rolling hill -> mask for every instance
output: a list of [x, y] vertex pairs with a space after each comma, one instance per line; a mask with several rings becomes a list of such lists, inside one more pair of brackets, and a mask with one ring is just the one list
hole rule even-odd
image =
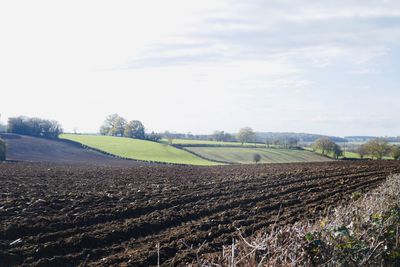
[[86, 149], [78, 144], [63, 141], [13, 134], [0, 134], [0, 137], [5, 140], [7, 148], [7, 160], [13, 161], [36, 162], [41, 162], [86, 165], [106, 165], [119, 166], [142, 165], [148, 165], [149, 163], [120, 159], [92, 150]]
[[146, 161], [181, 164], [200, 165], [219, 165], [217, 163], [203, 159], [183, 150], [164, 144], [143, 140], [129, 138], [108, 136], [92, 135], [62, 134], [60, 138], [77, 142], [89, 147], [97, 149], [120, 157]]

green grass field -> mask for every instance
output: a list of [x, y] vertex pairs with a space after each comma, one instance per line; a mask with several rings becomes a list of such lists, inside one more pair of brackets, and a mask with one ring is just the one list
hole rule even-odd
[[186, 149], [204, 157], [213, 160], [235, 163], [243, 163], [245, 164], [254, 163], [253, 158], [254, 154], [258, 153], [261, 157], [260, 163], [278, 163], [301, 162], [330, 161], [331, 159], [325, 157], [309, 151], [299, 150], [282, 149], [266, 148], [255, 148], [215, 147], [186, 147]]
[[74, 141], [90, 147], [94, 148], [122, 157], [139, 160], [181, 164], [202, 165], [218, 165], [218, 163], [213, 162], [202, 159], [186, 151], [162, 144], [148, 141], [128, 138], [107, 136], [92, 135], [61, 134], [60, 138]]

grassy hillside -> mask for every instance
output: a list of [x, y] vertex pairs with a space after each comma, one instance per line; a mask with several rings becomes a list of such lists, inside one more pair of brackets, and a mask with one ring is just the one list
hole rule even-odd
[[98, 149], [118, 156], [139, 160], [163, 162], [168, 163], [188, 164], [195, 165], [216, 165], [216, 163], [202, 159], [188, 152], [173, 147], [158, 143], [142, 140], [128, 138], [107, 136], [91, 135], [62, 134], [59, 138], [70, 140], [81, 143], [84, 145]]
[[216, 147], [187, 147], [186, 149], [204, 157], [213, 160], [236, 163], [254, 163], [253, 158], [254, 154], [258, 153], [261, 157], [260, 163], [278, 163], [301, 162], [330, 161], [330, 159], [309, 151], [299, 150], [282, 149], [266, 148], [254, 148]]

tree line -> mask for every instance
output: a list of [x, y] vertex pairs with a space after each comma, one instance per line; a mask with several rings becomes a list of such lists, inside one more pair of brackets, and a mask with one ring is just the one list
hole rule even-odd
[[301, 142], [312, 142], [323, 137], [328, 138], [334, 142], [345, 142], [345, 139], [337, 137], [326, 137], [321, 135], [300, 133], [273, 133], [255, 132], [251, 127], [242, 127], [236, 134], [227, 132], [222, 130], [217, 130], [210, 134], [196, 135], [189, 132], [187, 133], [175, 133], [166, 131], [160, 135], [167, 140], [181, 139], [202, 140], [206, 141], [229, 142], [239, 142], [243, 144], [248, 143], [253, 143], [264, 144], [268, 147], [295, 148], [299, 147]]
[[[383, 138], [376, 138], [371, 140], [366, 143], [359, 146], [354, 152], [358, 153], [361, 159], [366, 158], [364, 157], [369, 156], [373, 159], [382, 159], [386, 156], [389, 156], [396, 160], [400, 159], [400, 147], [396, 145], [389, 145], [388, 141]], [[332, 155], [336, 158], [343, 156], [343, 151], [341, 147], [330, 139], [326, 137], [323, 137], [316, 140], [311, 146], [314, 151], [320, 151], [324, 155]]]
[[231, 134], [226, 132], [222, 130], [218, 130], [214, 131], [211, 135], [194, 135], [190, 133], [185, 134], [179, 133], [173, 133], [166, 131], [160, 135], [167, 140], [169, 144], [172, 144], [174, 139], [189, 139], [210, 141], [225, 142], [240, 142], [243, 146], [246, 142], [248, 144], [252, 143], [252, 144], [256, 145], [256, 143], [261, 144], [265, 144], [267, 148], [272, 146], [276, 147], [291, 148], [295, 148], [299, 147], [299, 138], [293, 137], [293, 135], [278, 135], [274, 138], [266, 137], [268, 138], [261, 138], [252, 128], [248, 127], [244, 127], [239, 130], [237, 134]]
[[318, 139], [311, 145], [311, 147], [314, 152], [319, 150], [324, 155], [329, 155], [331, 154], [337, 159], [343, 155], [343, 151], [340, 146], [327, 137], [322, 137]]
[[161, 138], [161, 135], [153, 132], [149, 133], [145, 133], [145, 128], [141, 121], [137, 120], [133, 120], [129, 121], [122, 117], [117, 114], [112, 114], [107, 116], [103, 124], [100, 128], [100, 134], [105, 135], [123, 137], [133, 138], [158, 142]]
[[260, 143], [260, 144], [264, 143], [268, 148], [272, 146], [278, 147], [289, 148], [297, 148], [299, 144], [299, 139], [293, 136], [289, 135], [283, 135], [279, 137], [278, 136], [274, 137], [266, 137], [265, 139], [261, 139], [257, 133], [253, 131], [253, 129], [249, 127], [243, 127], [245, 128], [241, 128], [236, 136], [237, 141], [238, 141], [243, 144], [246, 143]]
[[57, 121], [38, 118], [31, 118], [23, 116], [17, 117], [12, 117], [8, 119], [7, 132], [12, 133], [39, 137], [52, 138], [58, 138], [59, 134], [61, 134], [63, 130], [61, 126]]
[[365, 156], [369, 156], [373, 158], [380, 159], [381, 159], [385, 156], [389, 156], [396, 160], [400, 159], [400, 147], [396, 145], [389, 145], [388, 141], [385, 139], [381, 138], [377, 138], [371, 140], [364, 144], [360, 145], [356, 151], [360, 156], [360, 158], [364, 158]]

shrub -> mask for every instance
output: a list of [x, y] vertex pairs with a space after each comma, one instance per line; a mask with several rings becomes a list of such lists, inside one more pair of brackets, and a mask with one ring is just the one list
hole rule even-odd
[[256, 164], [261, 160], [261, 158], [260, 154], [257, 154], [257, 153], [253, 155], [253, 159]]
[[6, 146], [5, 141], [0, 138], [0, 161], [5, 161], [6, 157]]
[[356, 153], [358, 153], [361, 159], [363, 159], [367, 154], [368, 156], [368, 152], [366, 147], [363, 143], [363, 145], [361, 145], [357, 148]]

